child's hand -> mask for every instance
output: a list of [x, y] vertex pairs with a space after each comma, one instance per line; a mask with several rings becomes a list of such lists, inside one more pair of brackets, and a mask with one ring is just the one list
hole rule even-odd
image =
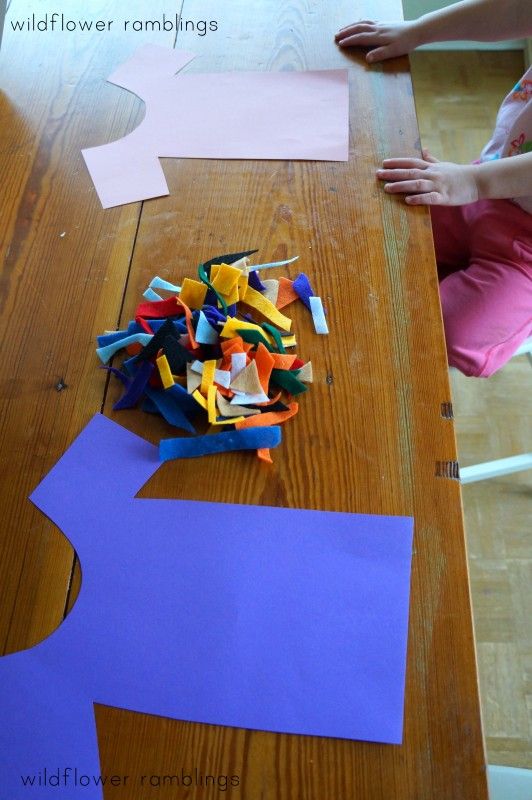
[[415, 158], [401, 158], [384, 160], [382, 169], [377, 170], [377, 178], [388, 182], [383, 186], [386, 192], [394, 194], [406, 194], [405, 201], [413, 205], [462, 205], [477, 201], [479, 197], [479, 191], [476, 179], [477, 166], [473, 165], [462, 165], [438, 161], [423, 149], [423, 159]]
[[371, 48], [366, 57], [367, 62], [376, 62], [409, 53], [419, 44], [416, 34], [415, 24], [411, 22], [379, 23], [365, 20], [350, 25], [340, 30], [335, 37], [337, 44], [342, 47], [367, 47]]

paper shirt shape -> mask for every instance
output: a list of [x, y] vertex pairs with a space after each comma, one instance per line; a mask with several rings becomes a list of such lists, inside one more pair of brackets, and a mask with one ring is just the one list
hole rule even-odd
[[169, 194], [159, 157], [226, 159], [294, 159], [348, 161], [348, 82], [346, 70], [302, 72], [235, 72], [212, 74], [174, 74], [194, 58], [193, 54], [149, 44], [144, 46], [110, 76], [109, 81], [133, 92], [146, 101], [145, 119], [131, 134], [112, 143], [82, 151], [88, 168], [104, 208]]
[[[0, 782], [3, 798], [26, 800], [32, 794], [21, 778], [69, 764], [88, 776], [100, 774], [93, 702], [185, 720], [276, 731], [400, 743], [402, 732], [412, 530], [412, 519], [187, 501], [137, 499], [133, 496], [159, 466], [156, 448], [103, 416], [96, 415], [31, 496], [32, 501], [58, 525], [76, 547], [82, 565], [81, 593], [71, 614], [52, 635], [34, 648], [0, 658]], [[37, 787], [37, 798], [102, 800], [99, 786]]]

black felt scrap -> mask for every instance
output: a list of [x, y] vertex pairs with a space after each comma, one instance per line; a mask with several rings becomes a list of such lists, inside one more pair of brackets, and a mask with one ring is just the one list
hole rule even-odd
[[142, 349], [135, 358], [136, 361], [143, 361], [148, 360], [157, 355], [158, 351], [162, 348], [167, 337], [173, 337], [177, 340], [177, 336], [174, 325], [168, 318], [154, 335], [152, 339]]
[[186, 371], [186, 363], [191, 362], [195, 360], [195, 356], [182, 345], [175, 336], [167, 335], [164, 340], [163, 346], [163, 350], [168, 362], [172, 374], [179, 375]]

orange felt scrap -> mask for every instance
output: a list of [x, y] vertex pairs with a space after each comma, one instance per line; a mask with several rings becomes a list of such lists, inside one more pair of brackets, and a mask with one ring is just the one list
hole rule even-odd
[[126, 351], [130, 356], [134, 356], [139, 354], [143, 348], [143, 345], [139, 342], [135, 342], [130, 344], [126, 346]]
[[273, 461], [270, 454], [270, 449], [266, 448], [261, 448], [256, 451], [259, 459], [269, 464], [273, 464]]
[[195, 338], [195, 333], [192, 322], [192, 313], [189, 307], [178, 297], [176, 297], [175, 300], [184, 309], [187, 331], [188, 331], [189, 341], [191, 348], [195, 349], [199, 346]]
[[[219, 368], [223, 370], [231, 370], [231, 357], [233, 353], [239, 353], [246, 352], [253, 346], [244, 342], [240, 336], [236, 336], [232, 338], [222, 342], [221, 347], [223, 355]], [[249, 363], [249, 358], [246, 362]]]
[[238, 429], [253, 427], [257, 427], [273, 425], [277, 425], [296, 415], [299, 407], [297, 402], [291, 402], [287, 411], [275, 411], [262, 413], [260, 416], [253, 416], [236, 423], [235, 426]]
[[221, 342], [221, 350], [224, 355], [230, 354], [234, 352], [245, 352], [243, 340], [241, 336], [237, 336]]
[[274, 368], [287, 370], [291, 368], [297, 356], [293, 354], [285, 354], [271, 353], [274, 360]]
[[293, 288], [293, 281], [285, 277], [281, 277], [279, 280], [279, 286], [276, 304], [276, 308], [280, 309], [294, 301], [299, 299], [299, 296]]
[[264, 393], [267, 395], [269, 388], [269, 383], [272, 370], [274, 367], [274, 359], [268, 350], [262, 342], [259, 342], [255, 356], [255, 363], [257, 368], [260, 384]]

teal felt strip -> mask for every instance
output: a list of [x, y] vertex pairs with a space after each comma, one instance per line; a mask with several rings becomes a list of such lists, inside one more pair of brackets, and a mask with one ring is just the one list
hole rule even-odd
[[271, 334], [275, 341], [278, 349], [279, 353], [284, 354], [287, 352], [282, 341], [282, 338], [279, 330], [272, 325], [268, 323], [262, 323], [261, 327]]
[[289, 370], [273, 369], [271, 375], [271, 381], [291, 394], [296, 395], [307, 391], [308, 387], [296, 377], [293, 371]]
[[228, 313], [228, 308], [227, 304], [222, 296], [215, 289], [210, 281], [204, 266], [203, 264], [200, 264], [198, 268], [198, 275], [201, 281], [206, 284], [211, 291], [213, 291], [219, 301], [225, 315]]
[[162, 439], [160, 443], [159, 454], [162, 461], [172, 460], [178, 458], [190, 458], [219, 453], [239, 450], [271, 448], [276, 447], [280, 444], [282, 436], [280, 426], [269, 426], [227, 431], [199, 436], [168, 439]]

